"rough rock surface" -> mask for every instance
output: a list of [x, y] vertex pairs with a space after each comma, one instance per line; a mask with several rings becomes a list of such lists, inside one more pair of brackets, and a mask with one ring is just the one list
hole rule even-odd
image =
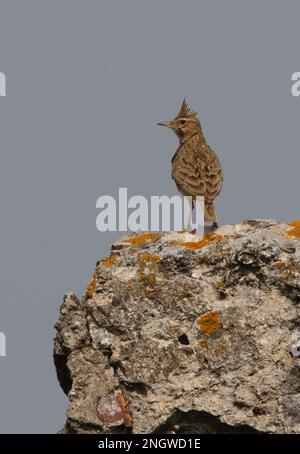
[[300, 222], [287, 224], [266, 220], [252, 220], [233, 226], [224, 226], [201, 241], [195, 241], [195, 236], [188, 233], [142, 234], [123, 238], [112, 246], [112, 255], [98, 262], [93, 278], [81, 303], [72, 292], [65, 295], [56, 329], [54, 357], [58, 378], [69, 399], [66, 424], [63, 433], [168, 433], [241, 432], [300, 433], [300, 321], [299, 314], [300, 292]]

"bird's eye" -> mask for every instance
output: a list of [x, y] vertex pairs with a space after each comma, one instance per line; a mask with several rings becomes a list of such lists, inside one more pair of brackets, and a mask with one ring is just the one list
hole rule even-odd
[[180, 119], [180, 124], [182, 124], [182, 125], [186, 123], [186, 120], [182, 119], [181, 121]]

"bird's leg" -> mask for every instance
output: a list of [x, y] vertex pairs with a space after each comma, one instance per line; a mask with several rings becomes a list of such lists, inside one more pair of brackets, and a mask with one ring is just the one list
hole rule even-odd
[[205, 214], [204, 198], [203, 196], [199, 197], [197, 195], [196, 200], [196, 212], [197, 210], [196, 216], [198, 224], [197, 228], [196, 229], [196, 236], [199, 241], [204, 237], [205, 233], [205, 219], [204, 212]]
[[[189, 202], [188, 208], [189, 210], [188, 221], [186, 227], [187, 230], [191, 230], [190, 231], [191, 234], [195, 234], [199, 239], [203, 238], [204, 233], [204, 229], [200, 221], [199, 226], [193, 229], [191, 228], [193, 227], [192, 220], [193, 210], [195, 206], [195, 200], [194, 202], [193, 198], [189, 198], [188, 202]], [[196, 205], [196, 209], [197, 211], [197, 207]], [[203, 203], [202, 200], [201, 203]], [[203, 212], [203, 207], [202, 210]]]
[[[192, 225], [192, 220], [193, 204], [193, 200], [189, 198], [188, 202], [189, 204], [189, 214], [187, 223], [186, 228], [187, 230], [191, 229]], [[192, 230], [191, 233], [194, 233], [195, 231], [196, 230]]]
[[213, 233], [214, 231], [218, 229], [218, 224], [215, 220], [210, 226], [206, 226], [205, 229], [205, 235], [209, 235]]

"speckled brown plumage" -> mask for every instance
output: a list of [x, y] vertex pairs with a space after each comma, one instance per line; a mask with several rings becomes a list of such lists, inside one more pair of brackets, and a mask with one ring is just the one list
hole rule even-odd
[[172, 159], [172, 177], [176, 184], [179, 191], [185, 196], [204, 196], [205, 208], [204, 216], [206, 221], [210, 221], [216, 224], [217, 220], [215, 205], [215, 199], [221, 190], [223, 182], [223, 171], [218, 157], [206, 142], [196, 113], [191, 111], [184, 100], [178, 115], [171, 121], [159, 123], [160, 125], [170, 127], [175, 132], [179, 139], [180, 144], [175, 154]]

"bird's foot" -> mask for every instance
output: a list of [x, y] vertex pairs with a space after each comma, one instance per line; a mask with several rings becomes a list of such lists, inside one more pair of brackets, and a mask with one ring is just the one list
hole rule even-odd
[[195, 235], [195, 241], [200, 241], [205, 235], [205, 228], [201, 227], [199, 227], [197, 228], [192, 230], [188, 233]]
[[[217, 222], [213, 222], [211, 226], [205, 226], [204, 229], [204, 234], [208, 234], [218, 229], [218, 227], [219, 227]], [[196, 234], [197, 230], [198, 229], [194, 229], [189, 231], [190, 234]]]
[[205, 226], [204, 231], [204, 235], [210, 235], [214, 233], [218, 228], [219, 227], [217, 222], [213, 222], [210, 226]]

